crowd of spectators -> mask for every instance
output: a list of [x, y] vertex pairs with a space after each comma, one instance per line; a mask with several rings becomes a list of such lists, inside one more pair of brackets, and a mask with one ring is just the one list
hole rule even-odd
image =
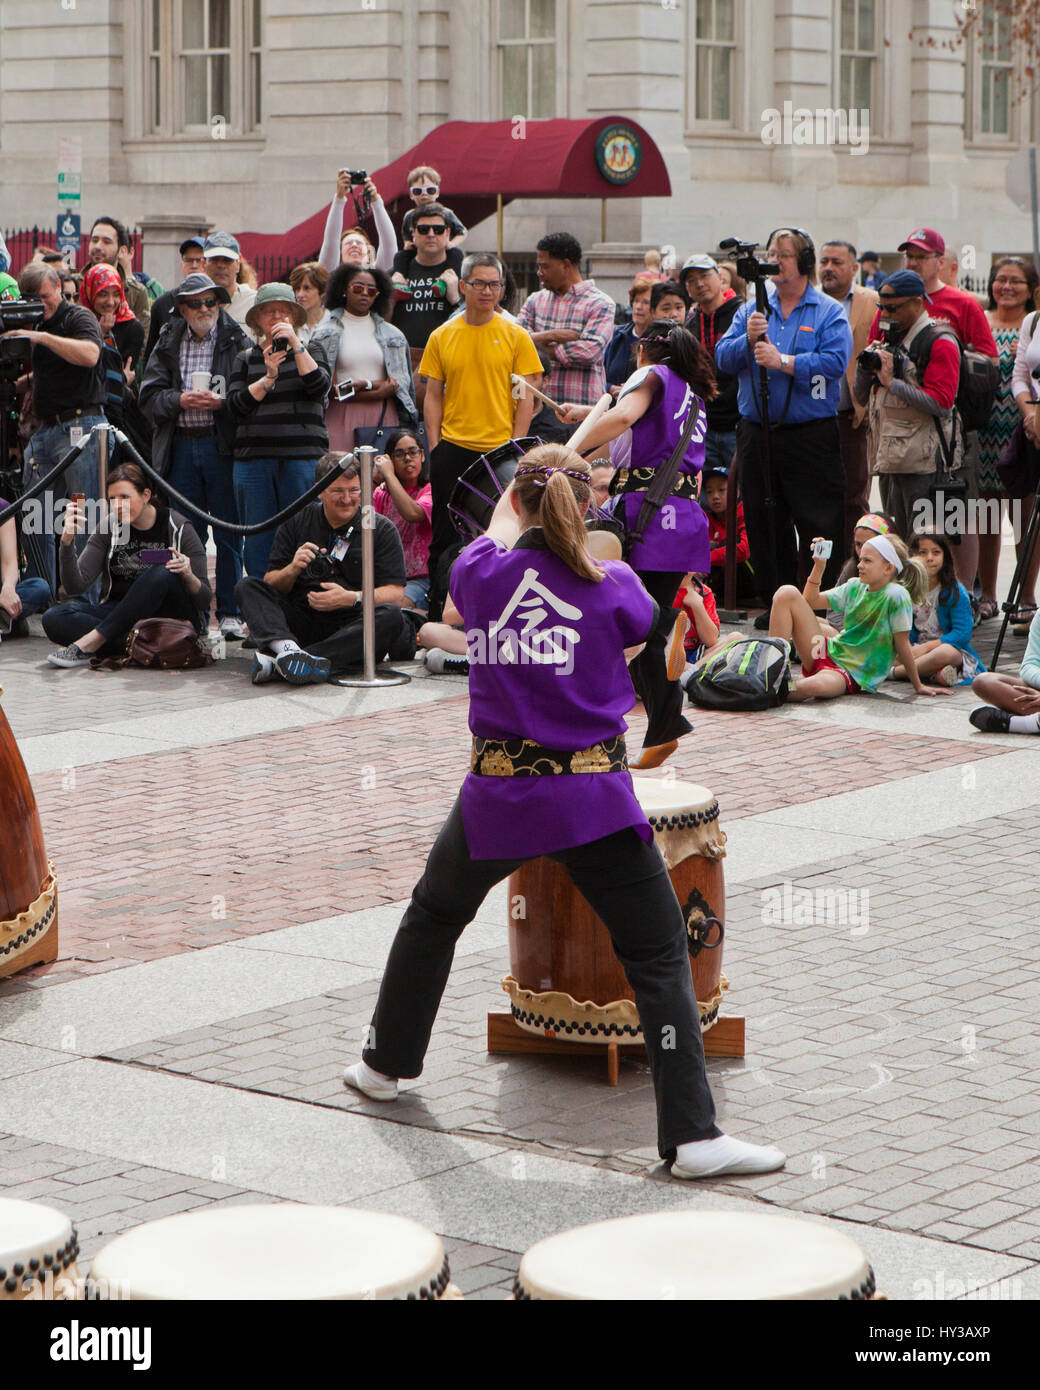
[[[159, 485], [120, 466], [109, 473], [108, 512], [99, 496], [96, 426], [106, 421], [122, 430], [175, 496], [228, 524], [252, 525], [284, 510], [361, 443], [376, 446], [378, 657], [414, 653], [422, 620], [441, 620], [450, 562], [460, 545], [447, 505], [462, 474], [508, 441], [528, 435], [562, 443], [605, 392], [617, 401], [644, 360], [643, 344], [682, 324], [714, 371], [714, 392], [704, 392], [704, 461], [698, 499], [708, 518], [710, 565], [698, 578], [686, 564], [685, 596], [723, 595], [728, 525], [733, 523], [738, 602], [762, 607], [758, 627], [769, 627], [774, 594], [804, 587], [819, 568], [813, 542], [831, 540], [817, 590], [826, 596], [859, 553], [874, 478], [892, 537], [951, 532], [920, 559], [952, 570], [975, 620], [996, 615], [1002, 510], [1013, 500], [1028, 513], [1040, 474], [1035, 368], [1040, 366], [1038, 269], [1018, 256], [994, 260], [986, 307], [956, 283], [957, 264], [939, 231], [918, 227], [899, 247], [904, 266], [882, 274], [879, 256], [838, 235], [817, 244], [802, 228], [778, 227], [763, 243], [765, 302], [729, 262], [697, 249], [680, 266], [651, 249], [620, 306], [583, 274], [583, 249], [568, 231], [550, 232], [536, 245], [538, 287], [518, 306], [510, 270], [496, 255], [464, 249], [469, 231], [446, 203], [436, 169], [409, 172], [411, 207], [398, 232], [366, 171], [339, 170], [321, 248], [280, 280], [260, 286], [234, 235], [219, 229], [180, 245], [180, 282], [169, 290], [133, 265], [127, 226], [107, 213], [92, 224], [84, 272], [74, 275], [59, 252], [41, 245], [15, 281], [0, 241], [0, 300], [38, 299], [40, 326], [20, 331], [30, 354], [19, 387], [20, 486], [31, 486], [88, 435], [58, 494], [75, 500], [32, 541], [11, 523], [0, 529], [0, 639], [23, 632], [27, 614], [40, 611], [59, 648], [54, 664], [77, 665], [116, 648], [141, 612], [186, 614], [205, 631], [211, 594], [203, 565], [210, 526], [170, 506]], [[256, 647], [253, 680], [320, 681], [360, 660], [358, 477], [350, 468], [280, 529], [247, 536], [213, 524], [215, 617], [222, 636]], [[995, 363], [1000, 377], [988, 415], [966, 430], [962, 417], [967, 355]], [[1013, 619], [1026, 625], [1035, 613], [1039, 549], [1022, 580]], [[934, 503], [944, 480], [967, 507], [968, 524], [946, 526]], [[1011, 500], [999, 462], [1016, 449], [1028, 479], [1024, 495]], [[533, 385], [562, 409], [534, 398]]]

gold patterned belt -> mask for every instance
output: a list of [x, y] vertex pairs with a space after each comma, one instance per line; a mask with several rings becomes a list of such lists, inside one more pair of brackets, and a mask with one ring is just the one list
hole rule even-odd
[[620, 735], [615, 738], [581, 750], [560, 750], [548, 748], [528, 739], [494, 740], [474, 736], [472, 741], [471, 772], [482, 776], [505, 777], [624, 772], [628, 767], [625, 739]]
[[[615, 471], [610, 484], [610, 493], [614, 495], [622, 493], [638, 493], [647, 491], [657, 475], [657, 469], [648, 467], [639, 468], [621, 468]], [[698, 478], [696, 474], [681, 473], [670, 494], [675, 497], [696, 499]]]

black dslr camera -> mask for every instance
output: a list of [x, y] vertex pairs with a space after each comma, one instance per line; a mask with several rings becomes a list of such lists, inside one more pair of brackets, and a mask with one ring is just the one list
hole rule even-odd
[[[903, 372], [903, 365], [908, 355], [900, 345], [903, 334], [901, 328], [895, 326], [885, 330], [882, 335], [883, 346], [894, 356], [893, 371], [894, 378], [901, 379]], [[867, 347], [858, 355], [857, 362], [873, 375], [881, 369], [881, 359], [878, 349]]]
[[367, 171], [361, 170], [348, 170], [351, 186], [364, 185], [368, 176]]
[[311, 560], [299, 576], [306, 588], [311, 589], [319, 588], [321, 584], [334, 580], [336, 573], [336, 569], [328, 554], [320, 550]]

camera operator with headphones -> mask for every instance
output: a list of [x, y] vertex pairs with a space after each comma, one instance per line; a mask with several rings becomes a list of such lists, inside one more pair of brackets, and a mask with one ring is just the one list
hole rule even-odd
[[[844, 479], [837, 414], [841, 380], [852, 353], [852, 333], [842, 307], [815, 285], [816, 252], [809, 234], [794, 228], [777, 228], [769, 237], [767, 259], [780, 265], [767, 287], [768, 314], [759, 313], [752, 302], [741, 307], [714, 352], [719, 370], [738, 376], [737, 443], [745, 518], [755, 574], [762, 594], [769, 600], [780, 585], [797, 583], [799, 550], [805, 572], [812, 566], [811, 541], [816, 536], [840, 540], [843, 533]], [[767, 368], [769, 440], [764, 442], [759, 384], [759, 369]], [[822, 586], [834, 586], [841, 561], [840, 546], [835, 546]], [[768, 611], [755, 620], [758, 628], [768, 627]]]
[[919, 502], [927, 499], [941, 460], [949, 473], [957, 468], [963, 447], [962, 432], [958, 430], [951, 450], [949, 427], [957, 394], [961, 356], [955, 339], [934, 327], [926, 307], [931, 301], [921, 276], [908, 269], [891, 274], [879, 290], [879, 318], [876, 333], [858, 359], [853, 393], [860, 404], [868, 404], [870, 473], [879, 475], [882, 506], [900, 536], [908, 540], [914, 529], [914, 509]]

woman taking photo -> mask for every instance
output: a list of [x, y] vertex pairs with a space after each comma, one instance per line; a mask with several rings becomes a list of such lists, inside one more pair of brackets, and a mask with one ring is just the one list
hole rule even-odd
[[[624, 647], [642, 642], [656, 621], [655, 607], [626, 564], [594, 561], [586, 549], [583, 518], [591, 499], [589, 466], [566, 446], [544, 445], [524, 455], [484, 534], [463, 550], [452, 571], [451, 595], [469, 633], [525, 653], [539, 640], [530, 661], [472, 661], [469, 680], [472, 769], [438, 838], [393, 942], [362, 1059], [344, 1071], [344, 1083], [379, 1101], [396, 1101], [399, 1078], [419, 1077], [459, 936], [491, 889], [528, 858], [547, 855], [562, 865], [605, 924], [635, 994], [657, 1100], [658, 1150], [678, 1179], [772, 1171], [785, 1163], [781, 1151], [743, 1143], [720, 1133], [706, 1072], [684, 917], [626, 766], [623, 735], [631, 694]], [[567, 663], [567, 679], [558, 679], [561, 659]], [[526, 595], [538, 606], [520, 607]]]
[[342, 169], [338, 172], [335, 195], [330, 207], [318, 261], [331, 275], [342, 263], [376, 268], [388, 273], [398, 249], [397, 236], [382, 199], [372, 179], [366, 178], [363, 187], [379, 240], [378, 252], [359, 226], [343, 229], [344, 208], [357, 185], [351, 184], [350, 170]]
[[78, 598], [49, 609], [43, 616], [44, 632], [61, 647], [47, 658], [52, 665], [64, 668], [84, 667], [94, 655], [121, 655], [127, 634], [143, 619], [161, 617], [190, 621], [201, 634], [207, 626], [211, 598], [205, 551], [195, 531], [183, 516], [154, 502], [146, 476], [135, 463], [116, 466], [108, 475], [106, 489], [110, 510], [78, 557], [72, 541], [85, 522], [83, 503], [71, 500], [67, 506], [59, 550], [60, 582], [69, 595], [83, 595], [100, 577], [102, 594], [97, 604]]
[[[326, 292], [327, 319], [314, 334], [312, 344], [324, 353], [332, 376], [332, 391], [325, 418], [331, 451], [353, 451], [354, 431], [357, 427], [384, 426], [390, 428], [415, 420], [416, 412], [410, 353], [405, 335], [387, 321], [391, 295], [390, 281], [382, 271], [346, 264], [333, 273]], [[342, 393], [352, 392], [345, 400], [337, 400], [337, 386]]]
[[297, 266], [290, 272], [289, 283], [295, 293], [297, 302], [304, 311], [306, 319], [299, 331], [300, 342], [308, 344], [314, 332], [326, 317], [324, 297], [330, 277], [328, 271], [317, 262], [306, 262]]
[[378, 484], [373, 495], [373, 506], [377, 512], [389, 518], [398, 529], [404, 551], [406, 580], [403, 607], [427, 613], [429, 586], [428, 561], [432, 532], [432, 492], [420, 440], [406, 429], [393, 431], [387, 442], [387, 452], [374, 460], [373, 483]]
[[[706, 515], [696, 499], [697, 484], [705, 453], [704, 401], [716, 396], [714, 365], [689, 330], [665, 320], [652, 322], [639, 341], [637, 371], [625, 382], [616, 404], [585, 437], [581, 449], [590, 454], [609, 442], [612, 463], [617, 470], [613, 486], [616, 495], [615, 514], [632, 532], [657, 468], [667, 463], [680, 440], [691, 408], [700, 415], [681, 461], [679, 478], [665, 506], [658, 509], [626, 558], [659, 608], [659, 621], [641, 653], [632, 662], [633, 681], [645, 704], [648, 725], [638, 769], [656, 767], [675, 751], [678, 738], [692, 729], [682, 714], [683, 691], [677, 681], [685, 666], [683, 639], [690, 620], [684, 612], [671, 608], [684, 575], [710, 572], [710, 548]], [[568, 405], [560, 412], [565, 423], [578, 423], [593, 407]]]

